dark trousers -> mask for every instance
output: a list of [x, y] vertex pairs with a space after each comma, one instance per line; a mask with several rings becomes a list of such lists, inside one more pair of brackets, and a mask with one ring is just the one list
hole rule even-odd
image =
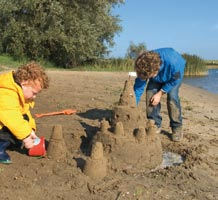
[[[4, 126], [1, 130], [0, 128], [0, 141], [5, 142], [3, 141], [8, 142], [10, 142], [10, 146], [11, 145], [15, 147], [18, 147], [22, 145], [22, 141], [17, 139], [11, 132], [8, 128]], [[29, 121], [29, 117], [25, 114], [24, 113], [23, 118], [28, 121]]]
[[[183, 126], [182, 125], [182, 123], [181, 108], [179, 95], [179, 89], [181, 85], [181, 83], [175, 85], [169, 93], [167, 93], [167, 104], [168, 114], [170, 121], [170, 127], [174, 128]], [[161, 115], [160, 114], [161, 107], [161, 103], [157, 104], [159, 105], [153, 106], [150, 104], [150, 101], [151, 97], [161, 89], [162, 85], [161, 83], [154, 82], [151, 80], [150, 79], [147, 87], [146, 90], [146, 103], [147, 117], [148, 119], [152, 119], [154, 120], [157, 127], [159, 128], [161, 127], [162, 119]]]

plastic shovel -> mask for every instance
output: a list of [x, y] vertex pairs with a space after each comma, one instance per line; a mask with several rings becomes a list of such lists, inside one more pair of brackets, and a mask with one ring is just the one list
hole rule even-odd
[[66, 115], [70, 115], [76, 113], [76, 110], [70, 109], [66, 109], [66, 110], [54, 112], [50, 112], [46, 113], [35, 114], [35, 117], [38, 118], [46, 116], [61, 115], [61, 114]]

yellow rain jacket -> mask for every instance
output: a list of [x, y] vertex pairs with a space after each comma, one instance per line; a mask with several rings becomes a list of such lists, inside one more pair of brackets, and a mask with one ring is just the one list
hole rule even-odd
[[[30, 111], [30, 107], [33, 108], [34, 104], [34, 102], [28, 103], [26, 103], [24, 97], [22, 89], [14, 80], [13, 77], [13, 73], [12, 71], [0, 75], [0, 129], [2, 129], [5, 125], [17, 139], [22, 140], [28, 136], [31, 132], [32, 130], [36, 130], [36, 126], [35, 121], [32, 117]], [[29, 117], [29, 121], [25, 120], [23, 116], [25, 114]]]

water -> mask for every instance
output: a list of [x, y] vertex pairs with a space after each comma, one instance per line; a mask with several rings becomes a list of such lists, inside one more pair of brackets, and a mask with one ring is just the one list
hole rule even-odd
[[208, 76], [198, 77], [184, 77], [183, 82], [190, 85], [204, 89], [214, 94], [218, 94], [218, 69], [209, 69], [208, 72]]
[[160, 169], [164, 169], [164, 168], [177, 166], [181, 164], [185, 161], [185, 158], [182, 156], [176, 153], [172, 152], [163, 152], [163, 159], [161, 165], [157, 166], [156, 168], [145, 172], [146, 173], [154, 172]]
[[176, 166], [182, 164], [184, 162], [184, 158], [180, 155], [176, 153], [170, 152], [164, 152], [163, 155], [163, 160], [161, 166], [161, 168], [171, 167], [172, 166]]

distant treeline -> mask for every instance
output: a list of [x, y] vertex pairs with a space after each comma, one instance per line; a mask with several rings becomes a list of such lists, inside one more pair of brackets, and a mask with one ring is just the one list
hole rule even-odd
[[207, 60], [206, 63], [208, 69], [218, 69], [218, 60]]
[[218, 60], [207, 60], [205, 61], [207, 65], [218, 65]]
[[[134, 65], [135, 59], [127, 57], [125, 58], [107, 58], [97, 59], [93, 62], [94, 61], [90, 61], [76, 67], [70, 68], [67, 69], [77, 71], [77, 70], [98, 71], [134, 71]], [[208, 69], [214, 68], [218, 68], [218, 60], [208, 61], [209, 60], [204, 60], [197, 56], [196, 55], [182, 54], [182, 55], [186, 61], [185, 76], [203, 76], [208, 74]], [[29, 59], [20, 61], [15, 61], [13, 57], [8, 55], [2, 54], [0, 57], [0, 66], [16, 67], [21, 64], [28, 62]], [[49, 62], [45, 60], [41, 60], [37, 62], [40, 62], [44, 67], [49, 68], [63, 69], [66, 68], [62, 66], [58, 66], [53, 63]]]
[[[91, 67], [98, 70], [101, 69], [101, 70], [118, 71], [129, 71], [134, 70], [134, 59], [126, 58], [122, 59], [122, 58], [117, 59], [113, 58], [115, 59], [109, 58], [111, 59], [105, 59], [99, 60], [96, 62], [90, 65], [90, 67]], [[208, 71], [207, 62], [202, 59], [196, 55], [182, 54], [186, 61], [185, 76], [196, 76], [207, 75], [208, 73]]]
[[[105, 59], [101, 58], [103, 59], [99, 59], [94, 62], [88, 62], [83, 65], [77, 67], [67, 69], [76, 71], [80, 70], [95, 71], [134, 71], [134, 65], [135, 59], [129, 58], [109, 58]], [[186, 61], [185, 76], [196, 76], [207, 75], [208, 73], [208, 69], [211, 68], [218, 68], [218, 64], [210, 65], [208, 61], [205, 61], [199, 57], [195, 55], [182, 54]], [[1, 55], [0, 58], [0, 66], [11, 67], [16, 67], [25, 63], [29, 61], [28, 60], [18, 61], [14, 60], [13, 57], [6, 55]], [[44, 67], [52, 69], [52, 68], [59, 69], [64, 69], [64, 67], [62, 66], [58, 66], [49, 62], [44, 60], [44, 61], [40, 60], [42, 61], [39, 61]], [[213, 66], [211, 67], [207, 67], [209, 66]]]

